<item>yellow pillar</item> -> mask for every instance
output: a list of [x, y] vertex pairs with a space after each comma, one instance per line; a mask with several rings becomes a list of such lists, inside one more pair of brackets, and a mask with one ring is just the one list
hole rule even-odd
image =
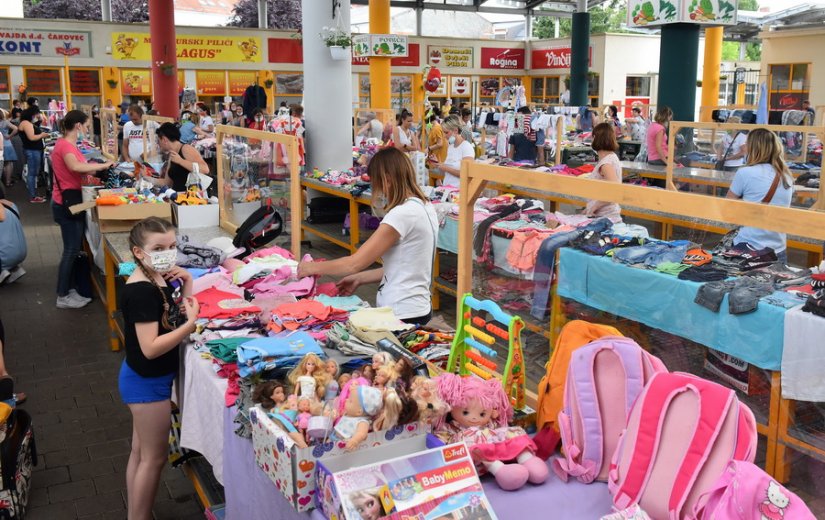
[[[259, 85], [265, 89], [267, 96], [267, 103], [266, 112], [273, 115], [277, 109], [276, 106], [274, 92], [274, 72], [267, 70], [262, 70], [258, 72], [258, 79]], [[267, 88], [266, 84], [267, 80], [273, 82], [271, 87]]]
[[[385, 57], [369, 57], [370, 94], [370, 108], [388, 109], [392, 108], [391, 103], [391, 58]], [[390, 0], [369, 0], [369, 32], [376, 34], [390, 34]]]
[[414, 74], [412, 77], [412, 108], [414, 121], [423, 121], [424, 113], [424, 99], [423, 74]]
[[521, 79], [522, 84], [525, 89], [525, 94], [526, 102], [529, 107], [533, 108], [532, 97], [532, 83], [531, 78], [527, 76], [523, 76]]
[[[705, 29], [705, 43], [701, 101], [701, 107], [712, 107], [718, 105], [720, 82], [721, 61], [723, 33], [723, 27], [714, 27]], [[707, 122], [712, 121], [712, 109], [702, 109], [699, 120]]]
[[68, 55], [64, 55], [64, 77], [65, 79], [64, 86], [66, 94], [66, 110], [69, 111], [73, 110], [72, 95], [71, 90], [69, 68]]
[[120, 81], [121, 81], [119, 68], [113, 67], [103, 67], [103, 83], [102, 87], [103, 91], [103, 98], [101, 107], [105, 107], [107, 99], [111, 99], [114, 107], [119, 107], [123, 100], [121, 90]]

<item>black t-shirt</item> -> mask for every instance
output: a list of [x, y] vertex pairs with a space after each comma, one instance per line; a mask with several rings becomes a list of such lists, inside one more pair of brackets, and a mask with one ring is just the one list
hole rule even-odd
[[[163, 307], [164, 301], [157, 287], [146, 280], [125, 284], [121, 292], [120, 308], [122, 312], [125, 325], [124, 335], [125, 339], [126, 362], [135, 372], [144, 377], [158, 377], [179, 371], [179, 354], [177, 346], [168, 352], [154, 359], [146, 359], [140, 347], [135, 328], [136, 323], [158, 322], [158, 334], [162, 335], [174, 329], [165, 329], [162, 324]], [[169, 321], [174, 327], [180, 316], [179, 308], [174, 299], [174, 293], [171, 287], [166, 286], [161, 288], [165, 293], [170, 306], [169, 315]]]
[[516, 133], [511, 136], [509, 140], [510, 145], [514, 146], [514, 150], [513, 161], [536, 161], [537, 151], [535, 141], [531, 141], [522, 133]]

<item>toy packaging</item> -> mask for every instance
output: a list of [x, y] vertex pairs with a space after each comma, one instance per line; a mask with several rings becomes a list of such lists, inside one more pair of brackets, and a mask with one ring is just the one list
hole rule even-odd
[[316, 499], [321, 510], [329, 520], [376, 520], [380, 518], [436, 518], [453, 511], [461, 511], [463, 519], [473, 510], [472, 518], [496, 518], [483, 491], [467, 446], [463, 443], [444, 445], [431, 449], [424, 448], [439, 443], [433, 436], [420, 436], [340, 457], [332, 457], [320, 461], [316, 477], [319, 493]]

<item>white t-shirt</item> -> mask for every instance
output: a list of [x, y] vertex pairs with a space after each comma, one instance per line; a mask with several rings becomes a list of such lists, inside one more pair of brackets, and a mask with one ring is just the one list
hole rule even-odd
[[[461, 161], [465, 158], [475, 158], [475, 151], [472, 144], [465, 139], [459, 146], [452, 145], [448, 145], [447, 157], [444, 162], [445, 165], [454, 168], [460, 169]], [[442, 184], [458, 187], [460, 182], [459, 177], [450, 173], [446, 173]]]
[[207, 116], [203, 116], [200, 120], [200, 124], [199, 125], [202, 130], [207, 131], [210, 126], [212, 126], [214, 132], [214, 122], [212, 118], [210, 116], [206, 115]]
[[123, 138], [128, 144], [128, 157], [134, 161], [141, 161], [144, 149], [143, 144], [143, 129], [142, 125], [135, 125], [132, 121], [128, 121], [123, 128]]
[[[732, 138], [729, 133], [724, 135], [721, 149], [722, 157], [727, 151], [729, 157], [738, 153], [746, 146], [747, 136], [744, 132], [737, 132], [736, 137]], [[735, 159], [726, 159], [724, 166], [741, 166], [745, 164], [744, 157], [742, 157]], [[730, 150], [728, 153], [728, 148], [730, 146]]]
[[402, 204], [391, 209], [381, 223], [391, 226], [400, 236], [399, 241], [383, 255], [384, 275], [378, 290], [376, 304], [380, 307], [390, 307], [399, 319], [406, 319], [424, 316], [432, 311], [431, 294], [433, 260], [438, 230], [438, 218], [432, 205], [417, 198], [409, 198]]

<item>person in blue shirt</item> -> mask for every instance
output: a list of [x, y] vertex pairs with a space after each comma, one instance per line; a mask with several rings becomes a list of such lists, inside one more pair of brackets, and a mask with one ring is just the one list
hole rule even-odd
[[185, 110], [181, 113], [180, 122], [180, 135], [181, 133], [180, 142], [186, 144], [190, 144], [196, 137], [194, 130], [196, 125], [193, 119], [193, 115], [191, 111]]
[[[775, 134], [764, 128], [757, 128], [748, 134], [746, 145], [746, 166], [739, 168], [735, 175], [727, 195], [728, 198], [745, 200], [751, 202], [790, 207], [793, 193], [793, 179], [783, 157], [783, 150], [781, 142]], [[758, 250], [768, 247], [773, 249], [780, 261], [787, 264], [786, 234], [746, 226], [742, 226], [734, 239], [734, 245], [745, 243]], [[770, 193], [773, 188], [774, 194]]]
[[27, 273], [21, 266], [27, 255], [27, 244], [18, 208], [13, 202], [5, 199], [5, 194], [0, 186], [0, 283], [12, 283]]

